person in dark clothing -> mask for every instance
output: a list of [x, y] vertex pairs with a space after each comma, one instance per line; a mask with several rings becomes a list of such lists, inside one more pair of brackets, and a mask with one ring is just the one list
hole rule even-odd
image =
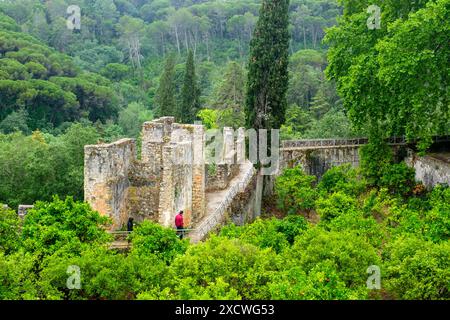
[[132, 232], [133, 230], [134, 222], [133, 224], [134, 219], [130, 217], [127, 224], [127, 230], [128, 232]]
[[184, 222], [183, 213], [185, 212], [181, 211], [180, 211], [178, 215], [175, 218], [175, 225], [177, 229], [177, 234], [179, 235], [180, 239], [183, 239], [183, 237]]

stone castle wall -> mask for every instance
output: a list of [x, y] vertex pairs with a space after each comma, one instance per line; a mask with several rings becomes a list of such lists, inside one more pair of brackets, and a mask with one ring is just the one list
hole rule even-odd
[[93, 209], [112, 218], [114, 222], [114, 227], [120, 225], [123, 221], [127, 219], [127, 208], [126, 199], [128, 196], [128, 189], [130, 185], [129, 175], [129, 171], [131, 167], [136, 160], [136, 150], [135, 141], [131, 139], [124, 139], [114, 143], [92, 146], [85, 146], [85, 163], [84, 170], [85, 178], [84, 182], [85, 200], [92, 205]]
[[282, 149], [281, 156], [281, 162], [280, 167], [281, 169], [288, 168], [292, 168], [296, 166], [301, 165], [305, 172], [310, 175], [314, 175], [319, 178], [328, 170], [332, 167], [348, 163], [355, 167], [359, 166], [359, 150], [360, 146], [349, 145], [344, 147], [335, 147], [315, 149]]
[[430, 189], [439, 184], [445, 184], [450, 185], [450, 158], [447, 153], [446, 157], [439, 158], [435, 156], [419, 156], [409, 149], [408, 155], [405, 161], [407, 165], [415, 169], [416, 177], [415, 175], [416, 180], [421, 181], [426, 187]]
[[172, 226], [176, 214], [182, 209], [185, 213], [186, 226], [197, 223], [206, 215], [206, 191], [216, 188], [225, 189], [230, 180], [238, 173], [239, 167], [232, 162], [237, 158], [236, 146], [245, 148], [245, 142], [238, 142], [232, 129], [223, 129], [223, 158], [216, 174], [207, 176], [205, 150], [205, 128], [201, 125], [186, 125], [174, 123], [174, 117], [164, 117], [153, 121], [144, 123], [142, 131], [142, 143], [141, 160], [137, 158], [135, 140], [126, 139], [110, 144], [85, 146], [85, 200], [97, 211], [112, 218], [114, 222], [113, 228], [119, 228], [126, 224], [129, 217], [133, 217], [136, 221], [151, 220], [166, 226]]

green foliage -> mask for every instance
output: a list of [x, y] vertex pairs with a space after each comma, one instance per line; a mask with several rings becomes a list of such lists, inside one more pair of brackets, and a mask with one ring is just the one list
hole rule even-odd
[[[177, 299], [197, 299], [201, 298], [212, 299], [240, 298], [245, 299], [267, 299], [266, 285], [272, 272], [277, 269], [277, 259], [273, 251], [269, 249], [261, 250], [254, 246], [235, 239], [230, 239], [213, 237], [204, 243], [189, 247], [185, 255], [178, 257], [170, 267], [170, 274]], [[210, 286], [220, 287], [220, 292], [216, 291], [214, 296], [207, 296]]]
[[166, 62], [163, 74], [162, 74], [159, 82], [159, 86], [156, 92], [155, 100], [157, 111], [158, 116], [173, 116], [178, 117], [176, 105], [176, 95], [175, 72], [175, 55], [171, 55], [167, 58]]
[[212, 107], [218, 110], [218, 116], [217, 123], [218, 127], [232, 127], [236, 129], [245, 126], [245, 115], [244, 111], [245, 103], [245, 71], [237, 62], [230, 62], [226, 67], [224, 77], [222, 81], [218, 83], [212, 95], [213, 99], [211, 103]]
[[197, 117], [201, 120], [203, 125], [208, 129], [218, 129], [219, 127], [217, 124], [219, 111], [218, 110], [208, 109], [202, 109], [202, 110], [198, 112]]
[[367, 275], [366, 270], [370, 265], [380, 265], [380, 259], [377, 254], [375, 249], [363, 239], [350, 232], [322, 231], [318, 227], [310, 230], [303, 235], [298, 237], [291, 250], [285, 254], [292, 255], [303, 270], [311, 270], [316, 266], [322, 263], [329, 263], [336, 272], [340, 280], [344, 282], [347, 287], [352, 288], [358, 288], [366, 285]]
[[277, 196], [277, 207], [287, 213], [297, 213], [303, 210], [310, 210], [314, 208], [317, 195], [313, 188], [313, 184], [316, 179], [315, 177], [306, 175], [300, 167], [296, 167], [291, 169], [287, 169], [275, 180], [275, 192]]
[[364, 1], [343, 0], [344, 14], [338, 25], [327, 30], [326, 41], [331, 47], [328, 54], [329, 64], [327, 72], [329, 78], [336, 80], [338, 91], [344, 102], [345, 109], [349, 111], [350, 119], [357, 128], [366, 128], [371, 138], [384, 138], [395, 135], [405, 135], [409, 138], [421, 138], [419, 148], [424, 151], [431, 143], [431, 136], [449, 130], [449, 106], [448, 47], [441, 44], [448, 41], [449, 19], [449, 0], [427, 1], [378, 1], [382, 14], [381, 29], [369, 30], [367, 26], [369, 15], [365, 9], [374, 2]]
[[147, 108], [143, 105], [139, 103], [133, 102], [124, 109], [119, 112], [118, 124], [123, 130], [127, 137], [132, 137], [136, 138], [140, 135], [142, 125], [144, 122], [153, 120], [153, 113]]
[[0, 130], [4, 133], [6, 134], [15, 132], [19, 131], [25, 134], [29, 134], [31, 132], [30, 131], [27, 124], [28, 120], [28, 112], [24, 109], [20, 109], [17, 111], [15, 111], [11, 113], [3, 119], [4, 120], [0, 122]]
[[[56, 127], [65, 121], [74, 121], [86, 116], [93, 121], [105, 121], [116, 116], [118, 109], [118, 99], [116, 93], [108, 87], [112, 83], [105, 78], [100, 80], [87, 73], [80, 72], [70, 57], [58, 52], [31, 36], [24, 33], [7, 30], [1, 30], [0, 35], [1, 40], [0, 47], [0, 64], [2, 71], [0, 75], [0, 119], [3, 131], [8, 132], [16, 128], [27, 132], [27, 127], [32, 130]], [[21, 116], [18, 127], [17, 113], [23, 112], [24, 109], [28, 116]]]
[[30, 254], [22, 252], [6, 255], [2, 252], [0, 252], [0, 300], [18, 300], [22, 299], [31, 300], [36, 299], [37, 289], [35, 285], [36, 280], [34, 256]]
[[285, 121], [285, 114], [287, 106], [286, 92], [288, 88], [289, 40], [290, 42], [289, 25], [289, 0], [263, 0], [258, 21], [250, 45], [250, 53], [248, 71], [246, 110], [246, 124], [247, 128], [262, 129], [280, 128]]
[[356, 200], [352, 197], [341, 191], [339, 191], [334, 193], [328, 197], [324, 198], [319, 198], [316, 203], [317, 212], [323, 221], [327, 222], [344, 214], [348, 212], [356, 209]]
[[109, 218], [100, 216], [98, 212], [93, 211], [87, 203], [76, 202], [68, 196], [64, 201], [55, 196], [52, 202], [44, 202], [40, 201], [36, 202], [35, 207], [26, 215], [22, 230], [22, 236], [23, 244], [27, 251], [42, 253], [46, 255], [52, 254], [63, 247], [69, 248], [75, 252], [79, 252], [81, 243], [91, 243], [101, 244], [111, 240], [110, 236], [102, 229], [110, 223]]
[[300, 267], [294, 267], [284, 272], [277, 274], [272, 282], [268, 285], [271, 296], [271, 299], [280, 300], [349, 300], [358, 298], [363, 299], [366, 297], [364, 293], [356, 293], [346, 287], [344, 282], [340, 279], [333, 266], [330, 262], [327, 262], [319, 264], [307, 273]]
[[193, 123], [197, 118], [197, 114], [201, 107], [200, 102], [200, 96], [201, 92], [197, 82], [197, 78], [195, 70], [194, 59], [193, 51], [189, 51], [185, 69], [184, 80], [181, 95], [181, 105], [177, 116], [179, 120], [183, 123]]
[[410, 168], [404, 162], [399, 164], [394, 164], [389, 166], [383, 170], [383, 175], [380, 180], [379, 183], [380, 186], [385, 187], [392, 193], [406, 195], [411, 192], [415, 184], [415, 174], [414, 169]]
[[109, 63], [111, 64], [107, 64], [101, 71], [101, 74], [105, 77], [113, 81], [117, 82], [122, 80], [128, 76], [130, 72], [130, 68], [126, 65], [117, 63]]
[[20, 245], [20, 234], [19, 230], [20, 224], [19, 218], [16, 212], [8, 208], [5, 208], [0, 202], [0, 251], [8, 254], [17, 250]]
[[361, 172], [362, 174], [370, 185], [377, 185], [381, 178], [387, 166], [392, 163], [393, 159], [393, 154], [391, 149], [386, 143], [377, 141], [373, 141], [370, 143], [361, 147], [359, 151]]
[[440, 244], [435, 244], [422, 240], [414, 238], [400, 238], [390, 244], [386, 251], [386, 275], [387, 281], [386, 286], [398, 299], [431, 300], [436, 300], [440, 299], [447, 300], [450, 298], [450, 287], [449, 283], [450, 273], [450, 245], [448, 241]]
[[187, 240], [181, 242], [174, 230], [165, 228], [157, 224], [146, 221], [139, 225], [130, 237], [133, 245], [133, 253], [139, 256], [143, 256], [151, 254], [158, 256], [160, 259], [169, 263], [177, 256], [183, 254], [186, 250], [188, 246]]
[[359, 175], [359, 171], [351, 166], [350, 164], [346, 164], [334, 167], [325, 172], [317, 186], [317, 188], [320, 192], [333, 193], [338, 191], [342, 191], [349, 195], [356, 196], [364, 191], [366, 187], [364, 179]]
[[71, 124], [63, 135], [57, 137], [39, 132], [35, 132], [30, 136], [24, 136], [18, 133], [7, 135], [0, 135], [0, 166], [4, 169], [0, 171], [0, 201], [15, 207], [20, 204], [32, 204], [37, 200], [51, 200], [52, 196], [56, 194], [61, 196], [72, 195], [78, 200], [83, 199], [84, 171], [84, 145], [97, 143], [100, 136], [96, 129], [92, 125]]

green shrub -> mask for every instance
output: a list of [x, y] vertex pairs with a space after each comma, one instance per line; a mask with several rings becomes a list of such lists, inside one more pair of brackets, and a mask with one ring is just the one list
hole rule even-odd
[[282, 210], [286, 213], [293, 214], [298, 213], [303, 210], [311, 210], [314, 208], [315, 200], [317, 195], [313, 185], [316, 180], [316, 177], [306, 175], [300, 167], [296, 167], [291, 169], [287, 169], [275, 180], [275, 193], [277, 197], [277, 202], [278, 208]]
[[375, 247], [380, 248], [384, 238], [385, 238], [385, 231], [382, 227], [372, 216], [364, 217], [363, 212], [359, 210], [349, 210], [332, 220], [328, 222], [319, 224], [327, 230], [338, 232], [345, 232], [349, 231], [352, 232], [358, 236], [364, 237], [366, 241]]
[[301, 216], [295, 215], [291, 215], [281, 220], [275, 220], [276, 228], [277, 231], [282, 233], [285, 237], [291, 246], [294, 242], [296, 237], [301, 234], [308, 229], [308, 224], [305, 218]]
[[405, 196], [411, 193], [412, 189], [415, 184], [415, 171], [402, 162], [403, 163], [389, 165], [384, 168], [382, 177], [381, 177], [379, 182], [379, 186], [388, 188], [391, 193]]
[[329, 261], [314, 266], [307, 275], [302, 268], [297, 266], [285, 271], [276, 274], [273, 280], [268, 285], [269, 290], [271, 295], [271, 299], [278, 300], [344, 300], [357, 298], [352, 290], [346, 287], [344, 282], [340, 279], [335, 269]]
[[195, 246], [190, 246], [184, 255], [177, 257], [171, 265], [169, 275], [171, 292], [176, 295], [176, 299], [193, 299], [204, 293], [206, 289], [218, 286], [217, 279], [221, 278], [219, 287], [221, 291], [220, 297], [217, 293], [213, 296], [218, 299], [222, 299], [237, 295], [243, 299], [270, 299], [266, 286], [270, 279], [272, 274], [280, 268], [279, 259], [272, 249], [262, 249], [237, 239], [230, 239], [213, 236], [208, 240]]
[[70, 246], [75, 252], [80, 250], [80, 244], [85, 243], [91, 243], [102, 244], [111, 241], [112, 237], [106, 233], [105, 228], [110, 222], [109, 218], [102, 216], [97, 212], [92, 210], [89, 204], [82, 202], [76, 202], [69, 196], [64, 201], [55, 196], [52, 202], [44, 202], [38, 201], [35, 205], [33, 209], [29, 211], [25, 218], [22, 233], [22, 237], [25, 248], [29, 251], [33, 252], [38, 251], [48, 255], [53, 253], [65, 246]]
[[337, 192], [325, 198], [319, 198], [316, 202], [316, 209], [322, 221], [327, 222], [351, 210], [356, 210], [357, 203], [355, 198], [349, 196], [342, 192]]
[[364, 191], [366, 186], [364, 179], [361, 178], [358, 173], [358, 170], [354, 168], [349, 164], [338, 166], [332, 168], [325, 173], [318, 184], [317, 189], [321, 192], [332, 193], [340, 191], [344, 192], [350, 195], [356, 196]]
[[294, 259], [296, 264], [305, 270], [311, 270], [320, 263], [329, 263], [336, 272], [340, 280], [349, 288], [365, 287], [368, 276], [366, 272], [368, 267], [372, 265], [380, 265], [380, 260], [374, 247], [367, 243], [363, 237], [358, 236], [352, 232], [344, 232], [326, 231], [319, 228], [312, 228], [298, 238], [290, 250], [286, 252]]
[[153, 254], [157, 256], [168, 263], [172, 261], [176, 256], [184, 253], [188, 246], [188, 240], [180, 241], [175, 231], [175, 230], [163, 227], [160, 225], [149, 221], [145, 221], [140, 225], [138, 226], [130, 236], [132, 243], [132, 253], [138, 255], [146, 255]]
[[371, 141], [370, 143], [361, 147], [359, 152], [360, 154], [360, 166], [362, 175], [365, 177], [369, 185], [376, 186], [379, 182], [383, 174], [385, 168], [391, 164], [393, 160], [393, 153], [390, 146], [383, 142], [379, 141]]
[[431, 242], [415, 238], [408, 238], [400, 238], [390, 244], [386, 249], [384, 260], [385, 266], [386, 288], [398, 299], [404, 299], [433, 300], [442, 299], [446, 300], [450, 299], [450, 243], [446, 242], [435, 244]]
[[20, 236], [19, 229], [20, 221], [18, 216], [16, 212], [8, 208], [4, 208], [0, 202], [0, 251], [8, 254], [15, 251], [19, 248], [20, 244]]

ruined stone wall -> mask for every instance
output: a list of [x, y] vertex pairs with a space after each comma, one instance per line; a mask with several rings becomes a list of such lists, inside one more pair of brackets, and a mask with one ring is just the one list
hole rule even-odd
[[239, 165], [235, 164], [230, 165], [226, 164], [219, 164], [215, 165], [211, 164], [212, 165], [207, 165], [206, 184], [206, 191], [209, 192], [226, 189], [229, 185], [229, 183], [236, 175], [239, 171]]
[[445, 184], [450, 185], [450, 165], [448, 155], [447, 158], [447, 162], [445, 158], [440, 158], [433, 156], [419, 156], [410, 150], [407, 157], [405, 161], [407, 165], [415, 169], [416, 175], [416, 180], [420, 181], [429, 189], [430, 189], [439, 184]]
[[155, 222], [159, 222], [159, 205], [160, 189], [161, 175], [156, 173], [149, 164], [141, 161], [135, 161], [130, 168], [129, 173], [129, 178], [130, 184], [128, 188], [127, 196], [125, 200], [126, 204], [126, 211], [128, 216], [134, 218], [136, 222], [140, 222], [144, 220], [150, 220]]
[[206, 181], [204, 147], [205, 142], [203, 125], [183, 125], [175, 123], [173, 117], [166, 117], [144, 123], [142, 131], [142, 149], [141, 160], [137, 160], [135, 152], [135, 141], [128, 139], [122, 140], [112, 144], [85, 146], [85, 200], [91, 204], [93, 208], [102, 214], [110, 216], [114, 221], [114, 228], [119, 228], [124, 225], [129, 217], [134, 217], [138, 222], [144, 220], [152, 220], [166, 226], [173, 226], [174, 217], [180, 210], [184, 211], [187, 224], [200, 220], [205, 214], [205, 203]]
[[160, 188], [160, 199], [159, 214], [160, 212], [159, 222], [165, 226], [172, 226], [175, 215], [182, 209], [185, 213], [185, 221], [188, 225], [192, 218], [192, 184], [193, 180], [192, 169], [192, 145], [189, 141], [182, 143], [174, 143], [164, 146], [163, 151], [163, 165], [162, 178]]
[[290, 150], [288, 149], [282, 150], [281, 157], [281, 169], [288, 168], [292, 168], [301, 164], [307, 174], [316, 176], [320, 178], [324, 173], [332, 167], [348, 163], [355, 167], [359, 166], [359, 146], [348, 146], [346, 147], [334, 147], [318, 149]]
[[92, 208], [104, 215], [110, 216], [113, 220], [115, 228], [120, 227], [127, 219], [126, 200], [130, 183], [128, 174], [133, 162], [136, 160], [136, 154], [135, 141], [131, 139], [124, 139], [114, 143], [101, 145], [85, 146], [84, 181], [85, 201], [91, 204]]
[[237, 181], [227, 189], [220, 204], [211, 212], [208, 212], [208, 216], [204, 219], [196, 226], [194, 231], [190, 236], [192, 242], [197, 242], [202, 240], [213, 230], [224, 223], [229, 218], [234, 219], [237, 221], [244, 221], [248, 222], [254, 218], [252, 210], [255, 206], [255, 203], [245, 203], [247, 202], [256, 201], [255, 193], [256, 171], [251, 163], [248, 162], [241, 166], [240, 176], [236, 177]]
[[245, 162], [245, 132], [243, 128], [235, 131], [231, 128], [223, 128], [222, 146], [222, 150], [220, 150], [220, 154], [216, 159], [216, 163], [211, 164], [207, 164], [206, 171], [206, 191], [209, 192], [226, 189], [229, 185], [230, 181], [239, 173], [240, 165]]

